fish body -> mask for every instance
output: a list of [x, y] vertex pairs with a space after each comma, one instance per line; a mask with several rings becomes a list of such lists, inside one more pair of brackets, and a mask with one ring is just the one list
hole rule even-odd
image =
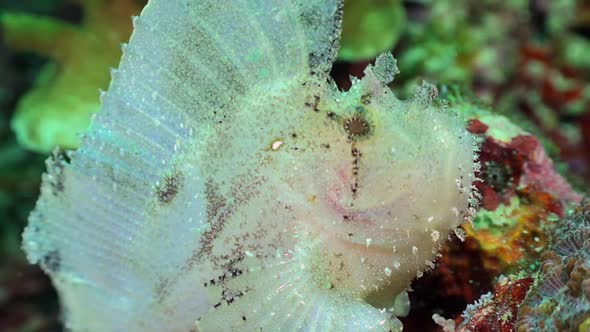
[[264, 0], [236, 1], [151, 0], [134, 24], [135, 29], [108, 91], [102, 95], [102, 106], [78, 151], [49, 158], [40, 198], [22, 238], [29, 261], [40, 264], [51, 277], [61, 299], [67, 328], [77, 331], [230, 331], [238, 330], [329, 331], [401, 330], [401, 323], [386, 310], [420, 270], [428, 268], [449, 231], [468, 218], [474, 198], [472, 183], [476, 166], [473, 139], [453, 111], [433, 106], [436, 89], [426, 83], [416, 89], [415, 98], [401, 102], [388, 87], [398, 69], [392, 56], [383, 54], [347, 92], [340, 91], [328, 75], [338, 47], [342, 12], [341, 1]]

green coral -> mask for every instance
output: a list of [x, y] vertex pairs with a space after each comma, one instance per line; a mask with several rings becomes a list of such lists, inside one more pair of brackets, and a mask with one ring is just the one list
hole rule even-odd
[[[407, 36], [408, 48], [401, 53], [399, 59], [400, 67], [405, 69], [400, 78], [404, 80], [417, 73], [421, 73], [422, 77], [444, 83], [456, 83], [471, 86], [476, 77], [482, 78], [487, 82], [500, 82], [506, 79], [509, 70], [515, 66], [514, 55], [518, 50], [513, 40], [505, 38], [518, 28], [517, 23], [527, 10], [527, 1], [518, 0], [499, 3], [495, 1], [470, 1], [463, 0], [454, 2], [446, 1], [420, 1], [428, 10], [426, 21], [410, 21], [407, 27]], [[519, 19], [506, 19], [515, 17]]]
[[498, 209], [494, 211], [490, 211], [482, 209], [478, 212], [473, 222], [474, 229], [478, 231], [481, 230], [490, 230], [493, 234], [498, 235], [502, 232], [504, 228], [509, 228], [515, 226], [518, 221], [514, 217], [517, 210], [520, 209], [520, 200], [516, 197], [512, 197], [509, 204], [500, 205]]
[[98, 90], [107, 88], [110, 78], [108, 69], [118, 63], [121, 53], [119, 44], [126, 40], [131, 32], [131, 15], [139, 11], [139, 6], [131, 0], [121, 0], [109, 2], [89, 0], [81, 3], [86, 14], [80, 27], [53, 18], [23, 13], [9, 12], [0, 14], [0, 25], [4, 31], [6, 44], [12, 49], [31, 52], [49, 57], [51, 61], [43, 69], [38, 77], [32, 90], [22, 97], [17, 106], [17, 111], [11, 122], [11, 126], [21, 144], [28, 149], [41, 152], [51, 151], [55, 146], [71, 149], [79, 145], [79, 134], [85, 131], [89, 124], [91, 115], [99, 109]]
[[344, 4], [343, 30], [342, 33], [341, 46], [338, 56], [339, 60], [352, 61], [367, 60], [373, 58], [382, 53], [391, 49], [399, 39], [405, 25], [406, 20], [405, 13], [401, 0], [346, 0]]

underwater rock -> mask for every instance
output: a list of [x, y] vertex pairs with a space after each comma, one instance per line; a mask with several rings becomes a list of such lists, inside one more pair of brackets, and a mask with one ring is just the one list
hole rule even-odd
[[97, 114], [78, 151], [49, 158], [40, 198], [22, 238], [29, 261], [40, 264], [52, 279], [61, 297], [67, 329], [94, 331], [117, 330], [134, 331], [309, 330], [330, 331], [401, 330], [401, 325], [388, 308], [416, 275], [433, 266], [432, 261], [448, 233], [473, 215], [476, 198], [473, 183], [477, 167], [473, 136], [465, 129], [465, 122], [451, 108], [435, 107], [436, 88], [422, 83], [411, 100], [399, 101], [387, 86], [397, 71], [392, 55], [382, 55], [346, 93], [338, 90], [328, 75], [338, 49], [342, 11], [341, 1], [266, 1], [152, 0], [134, 22], [135, 29]]

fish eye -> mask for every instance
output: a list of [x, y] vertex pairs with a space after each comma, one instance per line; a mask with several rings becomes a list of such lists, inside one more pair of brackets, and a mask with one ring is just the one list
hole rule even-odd
[[374, 126], [371, 120], [370, 122], [368, 111], [361, 107], [357, 107], [357, 108], [353, 114], [343, 119], [342, 126], [348, 137], [353, 140], [360, 140], [365, 139], [371, 136], [374, 130]]
[[367, 120], [363, 119], [364, 118], [357, 116], [349, 118], [344, 121], [344, 129], [351, 137], [355, 137], [364, 136], [368, 134], [370, 130], [370, 125]]

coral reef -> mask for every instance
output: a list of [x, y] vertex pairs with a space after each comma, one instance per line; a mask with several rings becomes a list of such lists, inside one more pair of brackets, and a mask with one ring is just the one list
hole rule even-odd
[[[473, 86], [477, 89], [486, 86], [498, 84], [506, 78], [516, 63], [511, 60], [517, 48], [519, 38], [525, 25], [519, 23], [526, 20], [527, 2], [521, 0], [499, 1], [477, 1], [462, 0], [458, 1], [432, 1], [427, 2], [411, 1], [422, 10], [415, 10], [414, 17], [427, 17], [423, 20], [409, 20], [404, 42], [409, 45], [400, 56], [400, 66], [410, 73], [420, 72], [421, 76], [446, 84], [455, 83]], [[402, 79], [414, 80], [402, 72]], [[486, 97], [487, 91], [481, 90], [480, 97]], [[511, 35], [515, 38], [505, 39], [506, 35]]]
[[513, 197], [509, 203], [499, 205], [495, 211], [489, 211], [484, 208], [479, 211], [473, 223], [463, 225], [468, 238], [475, 240], [483, 258], [483, 264], [489, 275], [496, 276], [502, 273], [507, 274], [525, 269], [530, 271], [535, 270], [538, 266], [536, 262], [549, 242], [544, 231], [549, 228], [562, 212], [561, 201], [545, 192], [529, 192], [522, 190]]
[[500, 273], [508, 273], [516, 269], [535, 269], [534, 262], [545, 249], [547, 242], [545, 231], [560, 217], [564, 216], [564, 206], [562, 202], [579, 202], [581, 198], [555, 169], [553, 161], [548, 157], [543, 147], [537, 138], [517, 127], [501, 115], [495, 115], [466, 105], [465, 112], [472, 115], [468, 129], [482, 139], [480, 157], [481, 171], [476, 175], [483, 180], [475, 184], [481, 196], [481, 207], [472, 224], [463, 226], [467, 234], [476, 240], [484, 254], [486, 264], [496, 276]]
[[[468, 118], [468, 130], [479, 138], [481, 168], [477, 175], [482, 181], [474, 182], [481, 196], [481, 204], [472, 223], [463, 224], [464, 234], [458, 233], [464, 241], [457, 240], [446, 243], [437, 262], [437, 267], [423, 278], [416, 281], [412, 286], [414, 290], [410, 295], [412, 310], [409, 317], [402, 320], [407, 327], [419, 320], [415, 316], [426, 316], [433, 311], [443, 317], [455, 318], [462, 312], [466, 305], [472, 303], [483, 294], [494, 289], [499, 292], [497, 279], [500, 275], [523, 274], [527, 279], [539, 266], [539, 259], [548, 246], [549, 240], [547, 233], [565, 213], [569, 202], [577, 202], [582, 198], [556, 171], [553, 163], [536, 138], [501, 115], [487, 111], [485, 106], [468, 101], [459, 94], [447, 91], [445, 95], [451, 107], [456, 108]], [[517, 304], [508, 304], [506, 297], [496, 298], [494, 306], [513, 307]], [[413, 330], [428, 330], [434, 327], [429, 326], [413, 326]], [[487, 311], [477, 314], [482, 321]]]
[[493, 291], [482, 296], [476, 303], [469, 305], [463, 314], [462, 321], [457, 327], [455, 331], [460, 332], [512, 332], [514, 330], [518, 309], [524, 299], [530, 287], [533, 282], [533, 278], [524, 278], [512, 280], [506, 277], [500, 277]]
[[497, 110], [516, 119], [521, 118], [521, 122], [542, 139], [544, 144], [555, 157], [560, 156], [568, 161], [573, 172], [584, 178], [589, 178], [588, 165], [590, 159], [589, 150], [585, 148], [590, 141], [589, 131], [590, 107], [590, 87], [582, 70], [559, 60], [557, 45], [541, 45], [531, 44], [522, 46], [518, 55], [519, 59], [518, 68], [504, 88], [505, 93], [498, 96]]
[[517, 332], [534, 331], [587, 331], [590, 317], [590, 199], [586, 199], [567, 216], [551, 234], [553, 240], [549, 249], [543, 253], [541, 267], [534, 284], [520, 307], [515, 327]]
[[454, 235], [449, 242], [447, 241], [440, 252], [440, 256], [436, 261], [436, 267], [413, 282], [409, 293], [411, 308], [409, 315], [400, 319], [404, 325], [404, 330], [411, 331], [436, 331], [436, 325], [431, 318], [434, 312], [443, 317], [455, 318], [460, 315], [467, 305], [476, 301], [481, 295], [492, 289], [492, 278], [484, 268], [480, 250], [476, 241], [470, 237], [461, 240]]

